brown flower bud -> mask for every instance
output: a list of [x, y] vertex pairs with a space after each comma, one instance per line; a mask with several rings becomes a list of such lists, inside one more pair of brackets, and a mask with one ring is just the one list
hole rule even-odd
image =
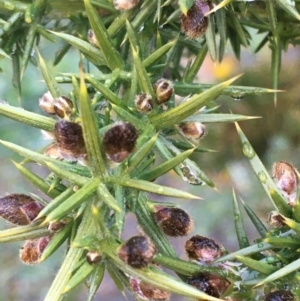
[[154, 213], [154, 217], [156, 220], [158, 224], [162, 229], [165, 234], [174, 237], [187, 235], [193, 228], [193, 223], [189, 215], [183, 210], [179, 208], [166, 208], [168, 207], [160, 209]]
[[50, 92], [48, 90], [39, 100], [39, 105], [43, 111], [49, 114], [55, 115], [56, 114], [54, 108], [54, 104], [55, 100]]
[[121, 11], [125, 10], [129, 10], [135, 7], [139, 2], [139, 0], [113, 0], [113, 4], [115, 9], [117, 10], [121, 10]]
[[71, 116], [73, 108], [73, 102], [68, 98], [64, 96], [60, 96], [60, 97], [55, 99], [54, 105], [54, 109], [57, 116], [61, 118], [65, 118], [67, 116]]
[[76, 158], [85, 156], [86, 153], [85, 144], [82, 131], [82, 126], [77, 123], [71, 122], [64, 120], [60, 120], [55, 124], [55, 128], [54, 132], [59, 151], [62, 157], [68, 160], [75, 160]]
[[201, 291], [211, 296], [218, 298], [229, 288], [230, 284], [230, 282], [226, 279], [217, 275], [215, 275], [207, 273], [200, 273], [189, 279], [188, 278], [188, 283]]
[[116, 122], [114, 126], [112, 127], [105, 133], [103, 141], [104, 150], [108, 159], [112, 160], [112, 161], [120, 163], [121, 162], [128, 157], [130, 153], [134, 150], [137, 138], [138, 138], [138, 133], [135, 127], [129, 123], [121, 122]]
[[39, 213], [45, 206], [35, 200], [31, 197], [23, 194], [11, 194], [0, 198], [0, 216], [2, 217], [11, 223], [17, 225], [27, 225], [31, 223], [35, 219]]
[[153, 87], [156, 94], [158, 104], [162, 104], [166, 102], [171, 98], [174, 91], [173, 84], [172, 82], [166, 79], [162, 78], [158, 80], [157, 81], [154, 85], [154, 87]]
[[191, 39], [195, 39], [203, 35], [207, 29], [209, 20], [204, 15], [212, 9], [212, 6], [210, 1], [206, 0], [196, 0], [189, 10], [188, 11], [186, 15], [182, 14], [181, 19], [181, 28], [187, 37]]
[[47, 236], [32, 240], [27, 240], [24, 245], [20, 251], [20, 259], [23, 263], [28, 264], [35, 264], [39, 263], [39, 260], [51, 239], [51, 237]]
[[130, 285], [132, 289], [133, 293], [134, 293], [140, 298], [144, 300], [163, 301], [168, 301], [170, 297], [170, 293], [157, 288], [153, 286], [141, 281], [137, 278], [131, 277], [130, 280]]
[[200, 139], [204, 137], [207, 133], [205, 125], [199, 122], [181, 122], [178, 127], [180, 132], [185, 138], [189, 139], [192, 143], [197, 144], [199, 143]]
[[89, 251], [86, 255], [86, 259], [88, 263], [93, 264], [99, 263], [102, 259], [102, 255], [99, 252], [95, 251]]
[[142, 113], [146, 113], [150, 112], [153, 108], [153, 104], [151, 95], [145, 93], [141, 93], [137, 95], [136, 95], [134, 100], [135, 104], [137, 110]]
[[279, 290], [277, 291], [272, 292], [268, 294], [264, 297], [264, 300], [266, 301], [295, 301], [295, 297], [294, 296], [290, 291], [284, 290]]
[[185, 245], [185, 249], [189, 258], [191, 259], [200, 261], [205, 262], [211, 262], [220, 257], [224, 254], [224, 249], [212, 239], [198, 235], [195, 235], [187, 241]]
[[154, 246], [149, 239], [144, 236], [134, 236], [125, 242], [120, 248], [118, 254], [121, 260], [127, 264], [134, 268], [142, 268], [148, 265], [152, 260], [154, 256], [156, 251]]
[[272, 226], [275, 228], [283, 228], [285, 225], [286, 224], [282, 221], [284, 220], [282, 216], [276, 211], [271, 211], [267, 216], [267, 222]]
[[99, 44], [96, 38], [94, 31], [91, 29], [88, 30], [87, 38], [90, 44], [92, 44], [94, 46], [99, 47]]
[[297, 173], [295, 169], [292, 165], [288, 163], [283, 161], [279, 161], [279, 162], [274, 163], [272, 171], [272, 176], [276, 185], [282, 193], [285, 198], [287, 199], [288, 203], [291, 207], [294, 207], [296, 203], [297, 198], [298, 182], [298, 177]]
[[170, 298], [170, 293], [154, 287], [144, 282], [140, 282], [140, 289], [144, 296], [149, 300], [158, 301], [162, 301], [169, 300]]
[[67, 222], [67, 220], [60, 220], [62, 221], [54, 222], [50, 222], [48, 226], [48, 230], [51, 232], [59, 232], [62, 228], [66, 226]]

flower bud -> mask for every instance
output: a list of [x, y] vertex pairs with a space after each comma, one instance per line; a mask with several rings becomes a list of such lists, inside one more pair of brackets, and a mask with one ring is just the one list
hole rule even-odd
[[186, 15], [182, 14], [181, 19], [181, 28], [187, 37], [191, 39], [195, 39], [203, 35], [207, 29], [209, 20], [204, 15], [211, 10], [212, 6], [210, 1], [206, 0], [196, 0], [189, 10], [188, 11]]
[[170, 293], [157, 288], [144, 282], [143, 282], [136, 278], [132, 277], [130, 277], [130, 285], [132, 289], [133, 293], [135, 293], [140, 299], [147, 300], [160, 301], [164, 301], [169, 300], [170, 296]]
[[146, 113], [150, 112], [153, 108], [153, 104], [151, 95], [145, 93], [141, 93], [137, 95], [136, 95], [134, 100], [135, 104], [137, 110], [142, 113]]
[[73, 108], [73, 102], [68, 98], [64, 96], [60, 96], [60, 97], [55, 99], [54, 106], [54, 110], [57, 116], [61, 118], [65, 118], [65, 116], [71, 116]]
[[189, 284], [203, 292], [211, 296], [218, 298], [229, 288], [230, 284], [230, 282], [226, 279], [217, 275], [215, 275], [207, 273], [200, 273], [187, 280]]
[[15, 225], [28, 225], [37, 217], [39, 213], [44, 207], [43, 205], [35, 200], [31, 197], [23, 194], [11, 194], [0, 198], [0, 216], [7, 220], [9, 222]]
[[94, 31], [91, 29], [88, 30], [87, 38], [90, 44], [99, 48], [99, 44], [96, 38]]
[[39, 100], [39, 105], [43, 111], [49, 114], [55, 115], [56, 114], [54, 108], [54, 104], [55, 100], [50, 92], [48, 90]]
[[294, 296], [290, 291], [284, 290], [279, 290], [277, 291], [272, 292], [268, 294], [264, 297], [264, 300], [266, 301], [295, 301], [295, 297]]
[[183, 210], [179, 208], [166, 208], [168, 207], [160, 209], [154, 213], [154, 217], [156, 220], [158, 224], [162, 229], [165, 234], [174, 237], [187, 235], [193, 228], [193, 223], [189, 215]]
[[204, 137], [207, 133], [205, 125], [199, 122], [183, 122], [179, 124], [178, 129], [179, 127], [179, 132], [186, 138], [190, 140], [192, 143], [197, 144], [199, 143], [200, 139]]
[[156, 251], [154, 246], [149, 239], [144, 236], [134, 236], [125, 242], [120, 248], [118, 254], [119, 258], [127, 264], [134, 268], [142, 268], [147, 266], [152, 260], [154, 256]]
[[48, 226], [48, 230], [53, 233], [58, 232], [64, 227], [66, 226], [67, 222], [66, 220], [60, 220], [62, 221], [54, 222], [50, 222]]
[[274, 163], [272, 171], [272, 176], [276, 185], [287, 200], [289, 205], [294, 208], [297, 198], [298, 180], [298, 176], [296, 171], [294, 167], [290, 164], [286, 162], [282, 161], [281, 161]]
[[62, 157], [68, 160], [73, 160], [86, 154], [85, 144], [82, 131], [82, 126], [77, 123], [71, 122], [64, 120], [60, 120], [55, 124], [55, 128], [54, 132], [59, 151]]
[[286, 224], [282, 221], [284, 220], [282, 216], [276, 211], [271, 211], [267, 216], [267, 222], [272, 226], [275, 228], [283, 228], [285, 225]]
[[139, 2], [139, 0], [113, 0], [113, 4], [115, 9], [117, 10], [121, 10], [121, 11], [125, 10], [129, 10], [135, 7]]
[[95, 251], [89, 251], [86, 255], [86, 259], [89, 264], [94, 264], [98, 263], [102, 260], [102, 256], [99, 252]]
[[174, 90], [172, 82], [166, 79], [162, 78], [158, 80], [157, 81], [154, 85], [154, 87], [153, 87], [156, 94], [158, 104], [162, 104], [166, 102], [170, 99], [172, 95]]
[[51, 237], [47, 236], [32, 240], [27, 240], [24, 245], [20, 251], [20, 259], [23, 263], [28, 264], [35, 264], [39, 263], [39, 260], [51, 239]]
[[134, 150], [137, 138], [138, 138], [138, 133], [135, 127], [129, 123], [121, 122], [116, 122], [114, 126], [113, 126], [105, 133], [103, 141], [104, 150], [108, 159], [112, 160], [112, 161], [120, 163], [121, 162], [128, 157], [130, 153]]
[[185, 245], [185, 249], [189, 258], [191, 259], [200, 261], [205, 262], [211, 262], [220, 257], [224, 254], [224, 252], [223, 248], [212, 239], [198, 235], [195, 235], [187, 241]]

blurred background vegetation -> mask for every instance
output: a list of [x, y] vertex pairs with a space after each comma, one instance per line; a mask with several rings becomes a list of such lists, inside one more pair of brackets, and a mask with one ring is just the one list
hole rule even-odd
[[[271, 210], [271, 205], [242, 153], [242, 149], [233, 123], [208, 125], [208, 134], [202, 142], [202, 146], [215, 150], [216, 152], [194, 154], [193, 159], [199, 162], [199, 166], [212, 178], [218, 188], [218, 192], [207, 186], [192, 186], [184, 182], [177, 176], [171, 173], [159, 179], [159, 182], [188, 191], [201, 196], [204, 200], [178, 201], [181, 207], [191, 213], [195, 222], [195, 229], [190, 235], [198, 234], [211, 237], [231, 251], [237, 249], [231, 202], [232, 198], [232, 187], [251, 206], [262, 220], [266, 220], [266, 214]], [[300, 88], [298, 84], [300, 63], [300, 49], [292, 47], [283, 56], [279, 84], [279, 88], [286, 91], [279, 94], [277, 104], [274, 108], [273, 95], [249, 96], [239, 100], [224, 96], [219, 97], [216, 101], [221, 106], [220, 111], [262, 117], [240, 124], [245, 133], [265, 165], [270, 170], [273, 162], [284, 159], [299, 168], [300, 164], [299, 150], [300, 136], [298, 132], [300, 120], [299, 100]], [[52, 258], [37, 266], [25, 266], [19, 262], [18, 253], [21, 243], [0, 244], [1, 263], [0, 301], [30, 301], [42, 299], [55, 275], [63, 256], [65, 249], [61, 247]], [[240, 73], [245, 73], [235, 84], [249, 86], [272, 87], [270, 64], [271, 57], [270, 50], [266, 47], [258, 54], [254, 55], [249, 49], [254, 49], [264, 36], [253, 31], [253, 45], [242, 53], [240, 62], [236, 60], [229, 46], [222, 64], [213, 63], [208, 55], [198, 75], [197, 81], [203, 83], [217, 83]], [[22, 100], [18, 99], [17, 92], [13, 85], [11, 60], [5, 59], [0, 61], [0, 98], [16, 106], [21, 106], [28, 110], [41, 113], [37, 100], [47, 91], [40, 70], [31, 65], [27, 69], [22, 82]], [[0, 159], [1, 168], [0, 195], [14, 192], [39, 194], [34, 187], [24, 181], [10, 160], [20, 161], [19, 157], [1, 146]], [[0, 116], [0, 139], [11, 141], [34, 150], [38, 149], [46, 144], [38, 130], [15, 122]], [[107, 276], [94, 300], [125, 300]], [[73, 49], [54, 69], [57, 74], [63, 71], [78, 72], [79, 52]], [[61, 45], [47, 42], [41, 43], [40, 50], [46, 61], [52, 61], [55, 53]], [[124, 239], [138, 233], [133, 215], [129, 216]], [[181, 257], [186, 259], [183, 246], [186, 238], [177, 238], [171, 240]], [[82, 301], [86, 293], [86, 289], [82, 286], [69, 296], [67, 300]], [[257, 235], [256, 230], [252, 227], [248, 227], [248, 233], [253, 242]], [[7, 224], [1, 220], [1, 229], [8, 228]], [[172, 296], [172, 300], [183, 300], [183, 297]], [[62, 85], [63, 89], [68, 93], [68, 85]], [[42, 173], [42, 167], [32, 166]], [[127, 294], [128, 301], [134, 299]], [[245, 223], [250, 225], [246, 216]], [[183, 59], [182, 66], [187, 64]]]

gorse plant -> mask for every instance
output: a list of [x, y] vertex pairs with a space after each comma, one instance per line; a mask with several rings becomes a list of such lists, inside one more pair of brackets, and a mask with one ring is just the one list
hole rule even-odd
[[[20, 1], [0, 0], [0, 59], [12, 58], [14, 83], [22, 99], [21, 81], [29, 61], [38, 65], [49, 90], [40, 98], [39, 106], [54, 117], [47, 117], [4, 103], [0, 103], [0, 114], [43, 131], [52, 140], [46, 148], [34, 151], [5, 140], [1, 144], [24, 157], [24, 161], [14, 164], [24, 177], [50, 198], [49, 202], [40, 197], [33, 198], [28, 195], [12, 193], [0, 199], [0, 215], [15, 226], [0, 232], [0, 242], [25, 241], [19, 257], [26, 264], [37, 264], [47, 259], [65, 242], [67, 251], [62, 264], [44, 300], [49, 301], [63, 300], [69, 292], [82, 282], [88, 283], [88, 300], [94, 299], [106, 269], [121, 292], [126, 288], [139, 300], [168, 300], [172, 293], [203, 300], [296, 300], [300, 294], [298, 286], [300, 262], [298, 254], [300, 243], [300, 204], [297, 198], [298, 172], [288, 162], [277, 162], [274, 166], [272, 179], [237, 123], [237, 132], [241, 140], [242, 148], [274, 207], [268, 221], [276, 228], [269, 232], [249, 206], [244, 204], [247, 213], [261, 236], [255, 245], [250, 246], [236, 197], [233, 192], [234, 219], [240, 250], [230, 254], [211, 238], [196, 235], [186, 241], [185, 250], [191, 261], [180, 260], [166, 236], [186, 236], [194, 226], [189, 214], [172, 203], [153, 201], [149, 193], [175, 198], [196, 199], [200, 197], [178, 189], [157, 184], [154, 180], [172, 170], [190, 184], [215, 188], [214, 183], [189, 156], [194, 152], [210, 152], [198, 144], [206, 134], [206, 123], [245, 121], [255, 117], [219, 113], [215, 100], [220, 95], [229, 95], [238, 99], [250, 94], [274, 93], [276, 102], [281, 53], [290, 44], [297, 44], [300, 33], [300, 16], [297, 10], [297, 1], [283, 0], [250, 1], [166, 0], [68, 0], [64, 1], [50, 0]], [[239, 76], [216, 85], [200, 84], [193, 82], [208, 52], [213, 61], [222, 61], [229, 40], [237, 58], [240, 58], [241, 47], [248, 47], [251, 39], [250, 28], [266, 33], [256, 52], [266, 44], [271, 48], [273, 89], [231, 85]], [[78, 72], [55, 75], [39, 51], [39, 43], [55, 42], [60, 39], [65, 43], [54, 59], [55, 66], [68, 54], [71, 46], [81, 53]], [[141, 233], [124, 242], [121, 238], [127, 213], [136, 214]], [[30, 161], [46, 166], [50, 172], [45, 179], [28, 168]], [[60, 83], [70, 85], [70, 94], [64, 97]], [[176, 271], [177, 278], [162, 271], [161, 266]], [[97, 72], [90, 73], [90, 65], [95, 65]], [[182, 60], [183, 56], [190, 58], [184, 67]]]

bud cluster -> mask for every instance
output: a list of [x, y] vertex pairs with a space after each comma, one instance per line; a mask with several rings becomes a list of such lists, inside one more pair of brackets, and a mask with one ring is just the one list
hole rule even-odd
[[54, 98], [50, 92], [48, 90], [39, 100], [39, 105], [43, 111], [49, 114], [56, 115], [61, 118], [70, 118], [73, 112], [73, 107], [74, 109], [73, 103], [70, 99], [64, 96], [61, 96], [57, 98]]
[[[156, 98], [156, 102], [158, 105], [162, 105], [170, 100], [174, 92], [174, 89], [173, 84], [171, 81], [164, 78], [159, 78], [153, 86], [153, 88]], [[134, 100], [137, 111], [141, 113], [148, 113], [152, 111], [153, 107], [153, 100], [151, 95], [144, 93], [140, 93], [136, 95]]]
[[[0, 216], [9, 222], [15, 225], [19, 226], [23, 226], [31, 224], [38, 216], [41, 211], [44, 207], [44, 205], [38, 202], [31, 197], [23, 194], [18, 194], [14, 193], [0, 198]], [[28, 264], [37, 264], [45, 249], [52, 238], [52, 233], [51, 235], [30, 240], [27, 240], [23, 246], [20, 251], [20, 258], [23, 263]], [[50, 223], [48, 228], [50, 232], [56, 232], [66, 225], [64, 221], [59, 221], [61, 222]]]
[[[159, 227], [166, 235], [174, 237], [187, 235], [193, 229], [193, 223], [190, 216], [182, 209], [174, 207], [165, 207], [154, 205], [152, 210], [152, 214]], [[144, 235], [140, 236], [135, 236], [126, 241], [119, 249], [118, 254], [119, 258], [127, 264], [134, 268], [145, 268], [148, 264], [152, 264], [156, 251], [154, 246], [148, 237]], [[218, 244], [212, 239], [198, 235], [196, 235], [186, 241], [185, 250], [189, 258], [203, 264], [209, 264], [218, 258], [224, 255], [225, 251], [223, 247]], [[206, 293], [211, 296], [219, 297], [230, 287], [230, 282], [226, 279], [217, 275], [206, 273], [200, 273], [188, 279], [187, 283]], [[130, 277], [130, 285], [133, 293], [143, 300], [169, 300], [170, 294], [143, 282], [134, 277]]]

